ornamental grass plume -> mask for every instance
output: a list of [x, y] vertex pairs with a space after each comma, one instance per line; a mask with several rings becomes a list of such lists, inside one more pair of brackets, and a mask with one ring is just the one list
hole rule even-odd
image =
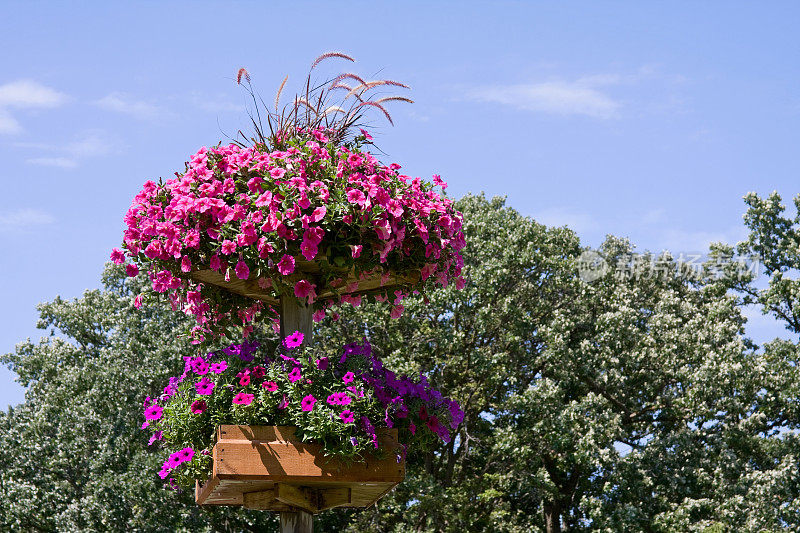
[[[295, 426], [298, 437], [319, 441], [325, 455], [348, 461], [361, 461], [369, 454], [395, 453], [380, 449], [378, 435], [382, 428], [397, 428], [404, 451], [408, 445], [425, 449], [439, 441], [447, 442], [464, 417], [459, 406], [432, 388], [424, 376], [414, 379], [391, 372], [373, 355], [371, 346], [367, 341], [347, 344], [337, 353], [320, 346], [288, 348], [275, 339], [263, 343], [245, 342], [199, 356], [186, 358], [185, 374], [170, 379], [170, 384], [160, 397], [146, 399], [143, 416], [151, 435], [149, 443], [170, 452], [158, 474], [169, 489], [177, 485], [193, 486], [195, 480], [202, 481], [210, 477], [214, 430], [220, 420], [233, 424]], [[327, 366], [317, 364], [322, 359], [328, 360]]]

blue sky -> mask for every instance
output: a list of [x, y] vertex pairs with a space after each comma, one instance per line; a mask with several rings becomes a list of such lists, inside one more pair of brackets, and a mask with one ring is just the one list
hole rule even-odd
[[[326, 2], [139, 2], [135, 7], [106, 2], [40, 3], [4, 1], [0, 9], [0, 145], [2, 194], [0, 200], [0, 289], [3, 295], [0, 348], [5, 354], [24, 338], [38, 339], [36, 304], [56, 297], [73, 298], [99, 285], [99, 275], [111, 249], [121, 241], [122, 216], [144, 180], [171, 176], [199, 146], [214, 144], [247, 125], [244, 94], [233, 79], [239, 66], [248, 67], [256, 87], [269, 100], [286, 73], [289, 89], [296, 89], [313, 58], [326, 50], [344, 50], [359, 60], [351, 69], [363, 75], [389, 77], [409, 83], [415, 104], [393, 106], [394, 128], [376, 119], [374, 130], [379, 146], [411, 175], [442, 174], [455, 197], [471, 191], [508, 196], [508, 204], [544, 223], [573, 226], [587, 245], [597, 246], [607, 233], [629, 237], [642, 249], [700, 252], [713, 240], [734, 242], [744, 237], [742, 196], [749, 191], [780, 191], [787, 200], [798, 193], [800, 113], [800, 38], [796, 31], [800, 3], [674, 2]], [[0, 368], [0, 407], [22, 401], [23, 393], [8, 370]], [[784, 333], [754, 312], [750, 333], [759, 341]], [[341, 64], [328, 63], [326, 72], [337, 73]]]

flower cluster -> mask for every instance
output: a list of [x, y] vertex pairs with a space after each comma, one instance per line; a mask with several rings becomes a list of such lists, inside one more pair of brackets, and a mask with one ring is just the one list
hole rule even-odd
[[[344, 303], [359, 305], [364, 292], [359, 290], [358, 279], [380, 278], [381, 284], [365, 296], [391, 304], [393, 318], [403, 313], [403, 299], [413, 290], [423, 291], [428, 285], [463, 285], [461, 249], [465, 246], [461, 217], [448, 198], [433, 190], [448, 185], [435, 175], [433, 184], [400, 174], [398, 164], [386, 166], [362, 148], [371, 138], [365, 131], [353, 141], [342, 146], [331, 141], [325, 129], [315, 129], [276, 139], [275, 146], [259, 145], [244, 148], [236, 145], [200, 149], [186, 165], [186, 172], [162, 183], [146, 182], [125, 216], [124, 250], [115, 249], [110, 256], [115, 263], [127, 263], [127, 273], [135, 277], [141, 268], [147, 269], [154, 291], [169, 294], [174, 307], [196, 316], [195, 339], [222, 332], [231, 327], [244, 327], [247, 336], [252, 319], [270, 312], [261, 301], [218, 290], [217, 286], [199, 281], [198, 271], [212, 271], [226, 280], [254, 280], [262, 290], [274, 296], [292, 295], [317, 309], [315, 319], [320, 320], [329, 306]], [[311, 261], [317, 268], [303, 268]]]
[[347, 459], [357, 459], [367, 453], [379, 452], [378, 427], [398, 428], [404, 454], [407, 444], [430, 445], [438, 439], [449, 442], [452, 432], [463, 421], [463, 414], [456, 402], [445, 398], [431, 387], [422, 374], [418, 381], [390, 372], [373, 353], [369, 342], [347, 344], [337, 355], [322, 355], [302, 347], [303, 335], [297, 332], [285, 339], [279, 350], [267, 350], [255, 342], [233, 345], [219, 351], [193, 357], [185, 357], [184, 373], [170, 379], [160, 396], [144, 400], [144, 427], [153, 431], [149, 444], [161, 441], [169, 450], [177, 450], [170, 454], [159, 473], [171, 486], [191, 484], [196, 480], [210, 477], [212, 441], [215, 427], [224, 424], [297, 426], [298, 435], [321, 442], [325, 454]]

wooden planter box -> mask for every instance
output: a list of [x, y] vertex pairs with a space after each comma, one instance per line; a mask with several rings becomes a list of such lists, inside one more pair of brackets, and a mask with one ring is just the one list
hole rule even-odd
[[349, 464], [322, 455], [320, 445], [300, 441], [295, 435], [295, 427], [222, 425], [217, 428], [217, 440], [213, 450], [213, 475], [207, 482], [196, 485], [196, 502], [201, 505], [240, 505], [252, 509], [282, 511], [303, 510], [313, 514], [334, 507], [369, 507], [405, 478], [405, 461], [398, 462], [392, 450], [398, 448], [397, 429], [378, 430], [379, 446], [389, 452], [385, 459], [368, 458], [366, 462]]
[[[212, 270], [196, 270], [189, 275], [195, 281], [219, 286], [237, 294], [259, 300], [272, 305], [279, 305], [279, 300], [271, 290], [265, 290], [260, 287], [255, 277], [245, 280], [241, 280], [232, 275], [229, 281], [225, 281], [224, 275]], [[391, 290], [401, 286], [417, 284], [420, 280], [420, 272], [413, 272], [400, 275], [392, 274], [384, 281], [380, 275], [368, 277], [361, 279], [355, 276], [354, 272], [344, 271], [341, 276], [344, 282], [337, 288], [341, 289], [357, 281], [359, 286], [352, 296], [367, 294], [382, 289]], [[295, 273], [285, 277], [293, 284], [301, 279], [313, 280], [318, 285], [321, 272], [320, 264], [316, 261], [303, 261], [297, 260]], [[318, 301], [334, 297], [332, 290], [323, 288], [317, 295]]]

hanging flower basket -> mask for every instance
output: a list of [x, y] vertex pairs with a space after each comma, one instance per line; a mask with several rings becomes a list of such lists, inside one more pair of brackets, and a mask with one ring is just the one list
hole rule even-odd
[[[130, 276], [146, 269], [156, 293], [168, 293], [174, 306], [197, 318], [193, 334], [197, 342], [216, 335], [246, 332], [255, 318], [275, 318], [273, 307], [283, 295], [293, 297], [316, 309], [315, 320], [320, 320], [331, 305], [346, 303], [358, 306], [364, 297], [389, 304], [396, 319], [403, 311], [402, 300], [412, 292], [453, 283], [463, 288], [461, 249], [465, 246], [461, 216], [443, 192], [448, 185], [435, 174], [432, 183], [400, 174], [400, 164], [383, 164], [370, 153], [372, 137], [364, 128], [355, 133], [353, 128], [366, 109], [377, 109], [391, 119], [383, 105], [389, 101], [412, 101], [400, 96], [372, 99], [371, 92], [382, 88], [407, 86], [390, 80], [367, 81], [348, 72], [311, 91], [310, 73], [305, 92], [278, 115], [276, 98], [275, 113], [264, 109], [270, 132], [253, 118], [256, 135], [245, 142], [200, 149], [171, 180], [145, 183], [126, 214], [123, 248], [113, 250], [112, 261], [126, 264]], [[346, 91], [340, 106], [330, 105], [329, 95]], [[329, 57], [353, 60], [342, 53], [322, 55], [312, 66]], [[249, 75], [242, 68], [237, 79], [249, 83]]]
[[196, 502], [201, 505], [240, 505], [252, 509], [287, 511], [299, 508], [314, 514], [334, 507], [370, 507], [405, 478], [405, 463], [397, 437], [397, 429], [383, 429], [378, 431], [379, 449], [386, 451], [383, 458], [371, 457], [356, 463], [348, 463], [322, 455], [321, 445], [302, 441], [295, 437], [295, 427], [222, 425], [217, 428], [215, 444], [213, 450], [213, 476], [203, 483], [197, 482], [195, 494]]
[[440, 442], [448, 442], [464, 417], [459, 405], [431, 387], [426, 377], [399, 376], [385, 367], [368, 342], [348, 344], [333, 353], [321, 346], [303, 347], [304, 335], [296, 331], [277, 346], [246, 341], [204, 356], [186, 357], [184, 372], [170, 379], [161, 396], [144, 399], [144, 427], [152, 431], [150, 445], [158, 444], [169, 452], [159, 474], [169, 488], [197, 486], [198, 503], [256, 505], [243, 494], [272, 490], [276, 483], [315, 489], [351, 488], [350, 506], [367, 506], [403, 479], [407, 448], [429, 449]]

